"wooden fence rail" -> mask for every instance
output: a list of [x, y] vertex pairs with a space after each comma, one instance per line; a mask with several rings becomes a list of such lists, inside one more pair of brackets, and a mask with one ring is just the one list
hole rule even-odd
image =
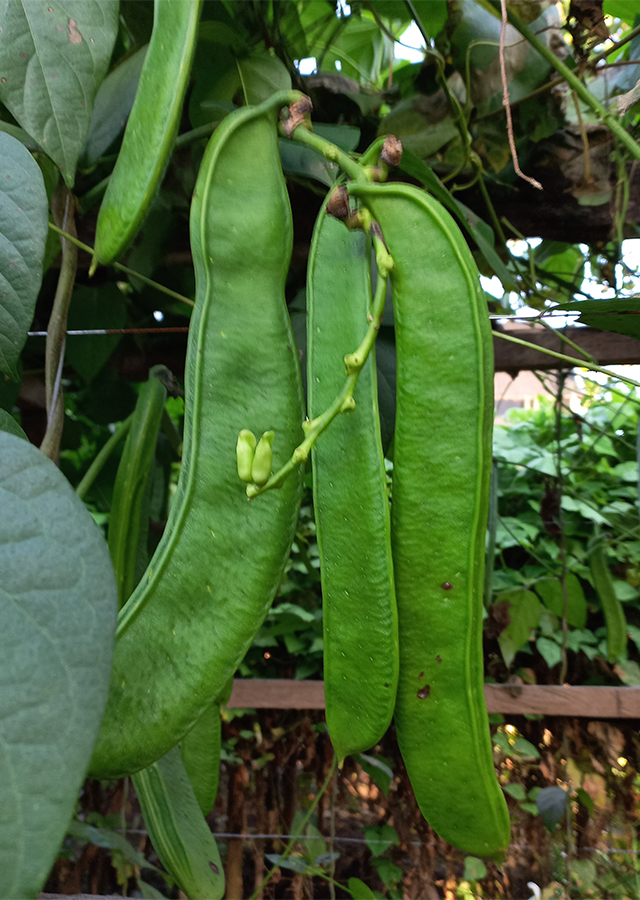
[[[504, 684], [487, 684], [484, 689], [489, 713], [526, 714], [612, 719], [640, 719], [640, 687], [573, 686]], [[228, 706], [232, 708], [320, 710], [325, 708], [324, 685], [323, 681], [304, 681], [269, 679], [236, 679]]]

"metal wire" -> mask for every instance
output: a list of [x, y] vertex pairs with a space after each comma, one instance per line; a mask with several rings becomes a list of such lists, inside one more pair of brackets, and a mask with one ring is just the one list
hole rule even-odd
[[[237, 833], [212, 832], [215, 839], [273, 840], [290, 840], [295, 835], [259, 833], [255, 834]], [[390, 846], [397, 845], [399, 841], [394, 841], [379, 839], [368, 840], [361, 838], [343, 837], [336, 835], [335, 842], [369, 845], [373, 844]], [[610, 855], [619, 854], [636, 855], [640, 854], [640, 850], [627, 849], [583, 847], [584, 851], [605, 853]], [[132, 829], [126, 828], [126, 834], [144, 835], [148, 837], [148, 832], [144, 829]], [[532, 845], [520, 845], [512, 844], [509, 849], [518, 850], [532, 850], [537, 849]], [[416, 847], [427, 846], [434, 846], [435, 842], [426, 843], [418, 841], [407, 842], [407, 845]], [[309, 835], [298, 835], [296, 839], [302, 841], [306, 840], [311, 841], [318, 840], [317, 836]], [[112, 829], [117, 832], [123, 833], [123, 829]]]

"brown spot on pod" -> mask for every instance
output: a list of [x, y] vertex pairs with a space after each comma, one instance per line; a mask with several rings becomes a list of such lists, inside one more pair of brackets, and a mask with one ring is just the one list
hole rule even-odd
[[438, 663], [442, 663], [442, 659], [440, 655], [438, 654], [436, 657], [436, 662]]
[[441, 586], [442, 590], [449, 591], [453, 589], [453, 587], [452, 583], [448, 582], [444, 582]]
[[420, 680], [424, 677], [424, 671], [423, 671], [418, 675], [420, 676], [418, 676]]
[[418, 690], [417, 695], [418, 699], [425, 699], [429, 696], [430, 692], [430, 685], [426, 685]]

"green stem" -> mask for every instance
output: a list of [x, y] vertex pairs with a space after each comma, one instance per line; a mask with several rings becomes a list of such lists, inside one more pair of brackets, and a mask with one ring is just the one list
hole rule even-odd
[[622, 375], [615, 373], [610, 370], [593, 364], [587, 361], [571, 357], [551, 350], [530, 342], [522, 340], [500, 332], [492, 331], [493, 336], [519, 345], [567, 362], [576, 367], [588, 369], [588, 370], [600, 372], [613, 379], [621, 381], [636, 387], [640, 387], [640, 382]]
[[222, 120], [220, 119], [195, 128], [180, 135], [175, 139], [174, 149], [180, 149], [200, 139], [208, 137], [217, 127]]
[[[40, 450], [53, 461], [57, 463], [64, 422], [64, 397], [61, 380], [66, 336], [68, 311], [75, 282], [77, 267], [77, 250], [72, 241], [62, 240], [62, 259], [56, 292], [47, 329], [45, 356], [45, 371], [47, 426]], [[52, 214], [64, 227], [68, 227], [75, 232], [74, 208], [73, 197], [66, 186], [56, 189], [52, 203]]]
[[[581, 99], [611, 130], [627, 148], [636, 159], [640, 159], [640, 146], [625, 129], [618, 118], [606, 109], [586, 87], [583, 83], [553, 52], [543, 41], [508, 8], [507, 13], [509, 22], [550, 65], [560, 74]], [[494, 0], [491, 4], [495, 6]]]
[[595, 357], [594, 357], [565, 335], [562, 331], [555, 329], [546, 321], [542, 318], [538, 316], [538, 322], [551, 332], [555, 334], [561, 341], [569, 346], [577, 352], [583, 355], [588, 362], [597, 364]]
[[76, 488], [76, 493], [79, 498], [83, 499], [112, 452], [129, 431], [133, 420], [133, 412], [128, 418], [123, 421], [119, 427], [110, 437], [93, 460], [89, 468]]
[[84, 214], [94, 207], [96, 203], [100, 200], [106, 191], [111, 175], [108, 175], [85, 193], [80, 200], [81, 208]]
[[266, 877], [250, 897], [249, 900], [255, 900], [265, 887], [272, 879], [279, 867], [279, 864], [290, 856], [298, 839], [303, 832], [311, 817], [315, 811], [320, 800], [328, 787], [337, 767], [337, 757], [335, 753], [326, 778], [307, 813], [298, 827], [296, 834], [293, 835], [280, 858], [280, 862], [273, 867], [268, 873]]
[[[312, 132], [308, 131], [306, 127], [301, 124], [294, 129], [291, 135], [292, 140], [306, 145], [321, 153], [325, 158], [338, 164], [348, 177], [355, 181], [368, 183], [367, 175], [359, 163], [355, 162], [350, 156], [331, 142]], [[280, 126], [281, 133], [286, 136]]]
[[[375, 293], [369, 317], [369, 325], [363, 341], [355, 352], [347, 355], [345, 361], [347, 376], [342, 390], [329, 407], [319, 416], [304, 423], [305, 438], [282, 468], [270, 477], [264, 485], [248, 484], [246, 490], [248, 498], [253, 498], [268, 490], [280, 487], [289, 474], [299, 464], [306, 461], [317, 439], [340, 413], [353, 410], [355, 406], [353, 395], [358, 378], [373, 346], [381, 323], [385, 304], [387, 279], [379, 270]], [[374, 237], [374, 242], [377, 251], [384, 247], [380, 238]]]
[[[117, 262], [110, 263], [117, 270], [132, 276], [138, 279], [149, 286], [154, 288], [159, 291], [192, 307], [195, 305], [192, 300], [180, 294]], [[49, 228], [68, 240], [76, 246], [93, 256], [93, 248], [57, 227], [53, 223], [49, 222]]]

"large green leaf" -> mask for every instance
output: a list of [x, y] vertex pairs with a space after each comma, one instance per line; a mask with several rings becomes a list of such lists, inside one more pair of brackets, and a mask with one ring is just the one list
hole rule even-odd
[[[584, 628], [586, 624], [587, 610], [586, 601], [580, 581], [574, 574], [569, 573], [565, 580], [567, 599], [566, 619], [569, 624], [578, 628]], [[557, 579], [539, 581], [535, 586], [538, 594], [547, 608], [558, 617], [562, 618], [564, 607], [564, 594], [561, 581]]]
[[414, 0], [413, 7], [419, 19], [423, 30], [431, 38], [436, 37], [442, 30], [447, 20], [448, 12], [447, 4], [446, 0]]
[[630, 25], [634, 24], [635, 17], [640, 15], [640, 0], [604, 0], [603, 9], [604, 13], [620, 19]]
[[0, 573], [0, 862], [0, 898], [35, 898], [45, 880], [67, 828], [92, 751], [106, 702], [116, 621], [116, 587], [106, 543], [92, 518], [57, 467], [32, 445], [11, 434], [0, 432]]
[[134, 101], [147, 49], [145, 46], [121, 63], [102, 83], [96, 95], [92, 116], [86, 141], [82, 155], [81, 164], [92, 167], [124, 128]]
[[[88, 287], [80, 284], [74, 288], [68, 316], [68, 330], [113, 329], [124, 328], [127, 321], [127, 309], [126, 296], [115, 284], [107, 283], [99, 287]], [[69, 337], [66, 344], [66, 358], [78, 374], [88, 383], [98, 374], [121, 340], [121, 335], [84, 335]]]
[[620, 298], [608, 300], [589, 300], [573, 302], [560, 305], [553, 309], [575, 311], [580, 313], [578, 322], [592, 327], [621, 334], [640, 339], [640, 299], [634, 298]]
[[0, 408], [0, 431], [8, 432], [24, 440], [28, 440], [28, 439], [25, 433], [14, 417], [6, 410]]
[[74, 181], [76, 164], [86, 138], [91, 118], [95, 94], [107, 70], [118, 27], [118, 0], [56, 0], [55, 4], [47, 0], [6, 0], [0, 7], [0, 23], [2, 38], [0, 45], [0, 98], [21, 126], [32, 136], [60, 167], [66, 183], [71, 187]]
[[0, 371], [17, 381], [17, 363], [31, 323], [42, 278], [42, 266], [48, 227], [48, 209], [47, 196], [41, 170], [27, 149], [18, 140], [0, 131], [0, 156], [2, 163], [3, 176], [0, 180], [0, 304]]
[[496, 598], [496, 604], [507, 604], [510, 622], [498, 636], [499, 645], [506, 665], [510, 666], [517, 652], [526, 644], [530, 637], [532, 629], [536, 628], [540, 620], [542, 606], [538, 598], [531, 590], [514, 590], [499, 594]]

